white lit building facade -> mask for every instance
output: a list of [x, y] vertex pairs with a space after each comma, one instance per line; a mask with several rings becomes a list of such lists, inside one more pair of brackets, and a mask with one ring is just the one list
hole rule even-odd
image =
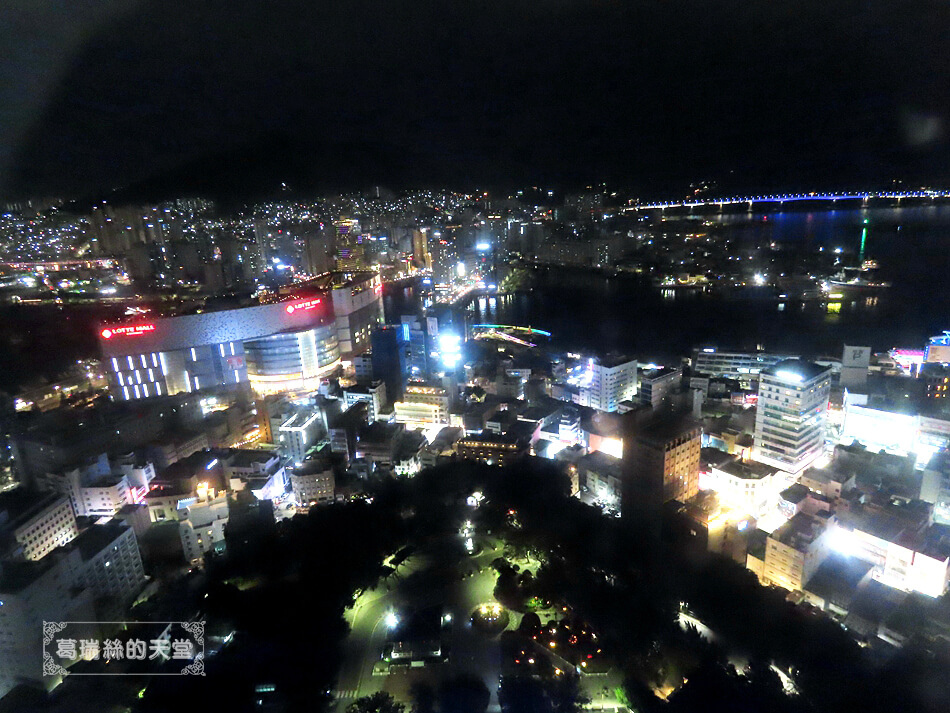
[[585, 362], [579, 365], [572, 370], [567, 380], [568, 385], [574, 388], [572, 400], [579, 405], [614, 413], [621, 402], [633, 400], [637, 393], [638, 371], [637, 361], [618, 358], [597, 359], [590, 358]]
[[760, 372], [753, 454], [754, 459], [790, 473], [799, 473], [823, 454], [826, 435], [831, 370], [812, 363], [799, 360], [785, 360]]
[[43, 501], [32, 511], [26, 514], [23, 521], [13, 531], [14, 538], [25, 559], [34, 561], [42, 558], [58, 547], [66, 544], [73, 540], [78, 534], [76, 518], [68, 499], [64, 497], [52, 497]]

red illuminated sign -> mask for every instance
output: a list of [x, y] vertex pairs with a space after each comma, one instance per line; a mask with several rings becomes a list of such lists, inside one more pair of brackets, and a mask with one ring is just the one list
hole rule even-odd
[[155, 331], [156, 328], [154, 324], [146, 324], [141, 325], [118, 327], [111, 327], [101, 330], [100, 335], [105, 339], [109, 339], [116, 336], [137, 336]]
[[289, 314], [292, 314], [297, 311], [304, 310], [310, 310], [315, 308], [322, 303], [320, 298], [316, 298], [307, 300], [286, 305], [285, 311]]

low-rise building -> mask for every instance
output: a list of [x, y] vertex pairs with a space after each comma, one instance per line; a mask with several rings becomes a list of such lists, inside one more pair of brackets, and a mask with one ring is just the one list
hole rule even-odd
[[221, 457], [222, 468], [231, 490], [240, 490], [246, 487], [260, 500], [269, 500], [282, 496], [287, 490], [287, 479], [284, 461], [277, 452], [266, 450], [247, 450], [233, 449]]
[[367, 420], [369, 424], [375, 422], [387, 402], [387, 395], [385, 383], [381, 380], [365, 384], [351, 386], [343, 390], [343, 397], [344, 407], [348, 409], [358, 402], [364, 402], [368, 405], [367, 412]]
[[335, 493], [335, 478], [333, 470], [329, 462], [325, 458], [316, 457], [304, 461], [302, 465], [293, 468], [290, 477], [292, 491], [297, 504], [303, 507], [333, 500]]
[[111, 518], [126, 505], [142, 502], [156, 474], [153, 463], [136, 459], [133, 454], [112, 460], [104, 453], [82, 465], [54, 473], [48, 473], [38, 478], [39, 487], [67, 496], [77, 517], [89, 516]]
[[399, 476], [413, 476], [421, 470], [421, 453], [427, 443], [424, 435], [417, 431], [404, 431], [394, 445], [392, 459], [392, 472]]
[[753, 461], [744, 461], [737, 457], [733, 457], [723, 462], [712, 465], [708, 478], [704, 479], [717, 494], [721, 504], [740, 511], [759, 519], [775, 506], [778, 488], [785, 484], [778, 474], [778, 469], [771, 466]]
[[316, 410], [304, 410], [296, 413], [278, 427], [278, 448], [281, 454], [298, 464], [303, 461], [309, 448], [315, 443], [323, 430], [323, 423], [320, 412]]
[[665, 367], [656, 369], [646, 370], [641, 374], [638, 398], [639, 402], [656, 409], [668, 404], [672, 393], [680, 386], [682, 379], [682, 369], [678, 368]]
[[799, 483], [812, 491], [833, 499], [841, 498], [842, 492], [855, 487], [856, 479], [854, 473], [843, 472], [833, 467], [809, 467], [799, 476]]
[[528, 443], [523, 439], [506, 434], [495, 434], [484, 431], [480, 434], [463, 437], [457, 443], [457, 453], [460, 459], [473, 460], [490, 465], [502, 467], [511, 463], [527, 455], [528, 451]]
[[364, 459], [373, 464], [374, 468], [390, 471], [393, 461], [394, 451], [398, 441], [406, 429], [404, 425], [400, 423], [393, 424], [380, 422], [376, 422], [369, 425], [364, 425], [358, 432], [355, 457]]
[[451, 460], [456, 454], [456, 445], [458, 441], [464, 435], [463, 428], [447, 426], [440, 430], [433, 440], [420, 452], [420, 461], [421, 467], [432, 467]]
[[950, 451], [943, 451], [934, 455], [924, 469], [920, 490], [920, 499], [933, 504], [933, 518], [936, 523], [950, 525]]
[[447, 390], [441, 386], [427, 383], [411, 382], [405, 388], [403, 399], [394, 403], [394, 417], [397, 422], [417, 426], [449, 423], [450, 396]]
[[766, 583], [781, 587], [791, 591], [802, 591], [805, 585], [831, 551], [828, 517], [814, 516], [799, 512], [769, 535], [766, 547], [762, 581]]
[[359, 430], [367, 424], [368, 404], [361, 401], [355, 403], [345, 411], [333, 417], [329, 425], [329, 435], [331, 451], [342, 455], [348, 460], [356, 457], [357, 442]]
[[931, 507], [925, 502], [883, 498], [865, 502], [854, 502], [838, 510], [838, 524], [834, 529], [834, 544], [837, 550], [872, 564], [872, 578], [894, 588], [906, 591], [915, 591], [933, 597], [943, 596], [950, 583], [950, 526], [931, 525]]
[[193, 566], [202, 566], [204, 554], [211, 551], [219, 553], [225, 550], [225, 540], [224, 531], [229, 519], [229, 503], [226, 493], [216, 497], [212, 496], [196, 502], [180, 510], [178, 517], [179, 534], [186, 562]]
[[579, 458], [575, 464], [578, 473], [580, 484], [588, 489], [591, 499], [596, 502], [615, 507], [619, 506], [622, 490], [622, 460], [602, 452], [593, 452]]

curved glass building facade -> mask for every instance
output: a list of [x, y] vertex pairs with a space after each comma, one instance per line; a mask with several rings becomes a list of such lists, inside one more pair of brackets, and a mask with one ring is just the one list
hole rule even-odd
[[313, 390], [319, 386], [319, 380], [340, 365], [340, 352], [335, 328], [331, 326], [321, 326], [306, 331], [277, 334], [244, 342], [244, 349], [248, 381], [257, 393], [264, 394], [295, 390]]

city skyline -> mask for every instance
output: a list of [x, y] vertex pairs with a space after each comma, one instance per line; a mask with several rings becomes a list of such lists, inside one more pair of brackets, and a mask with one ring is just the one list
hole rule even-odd
[[5, 13], [0, 28], [0, 345], [0, 713], [854, 713], [948, 713], [950, 706], [950, 66], [950, 3], [804, 0], [787, 4], [683, 0], [398, 0], [58, 3], [34, 0]]

